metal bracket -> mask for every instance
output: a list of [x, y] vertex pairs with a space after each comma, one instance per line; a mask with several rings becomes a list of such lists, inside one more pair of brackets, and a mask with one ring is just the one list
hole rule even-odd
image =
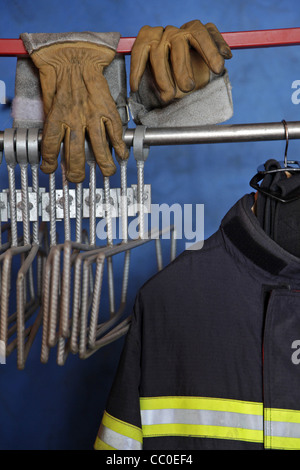
[[144, 144], [145, 135], [147, 126], [144, 126], [141, 125], [137, 126], [134, 132], [133, 143], [133, 154], [136, 161], [139, 162], [139, 161], [144, 162], [147, 160], [149, 154], [150, 148]]
[[[32, 188], [28, 186], [28, 198], [29, 222], [38, 222], [40, 217], [42, 222], [50, 222], [50, 195], [46, 188], [39, 188], [38, 197], [36, 192], [33, 192]], [[138, 212], [138, 207], [137, 184], [132, 184], [127, 190], [128, 216], [135, 217]], [[11, 215], [9, 200], [9, 189], [4, 189], [0, 194], [0, 200], [1, 222], [9, 222]], [[121, 188], [112, 188], [110, 191], [110, 202], [112, 209], [111, 213], [113, 217], [121, 217]], [[96, 218], [103, 218], [105, 215], [104, 188], [96, 188]], [[63, 190], [55, 189], [56, 213], [56, 221], [60, 221], [64, 219], [63, 198]], [[17, 222], [23, 222], [23, 210], [21, 189], [16, 189], [15, 193], [16, 205], [16, 218]], [[69, 197], [70, 219], [76, 219], [76, 194], [74, 189], [69, 189]], [[151, 209], [151, 185], [144, 185], [144, 195], [143, 199], [144, 203], [145, 213], [150, 213]], [[83, 188], [83, 203], [82, 218], [85, 219], [89, 218], [89, 188]]]

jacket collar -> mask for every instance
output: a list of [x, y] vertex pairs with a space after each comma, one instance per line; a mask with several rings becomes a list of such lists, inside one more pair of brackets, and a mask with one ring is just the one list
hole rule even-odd
[[275, 242], [265, 233], [251, 209], [254, 203], [254, 193], [244, 195], [233, 207], [232, 207], [223, 219], [220, 227], [224, 237], [225, 244], [229, 247], [236, 249], [245, 257], [266, 273], [273, 276], [300, 280], [300, 259], [286, 251]]

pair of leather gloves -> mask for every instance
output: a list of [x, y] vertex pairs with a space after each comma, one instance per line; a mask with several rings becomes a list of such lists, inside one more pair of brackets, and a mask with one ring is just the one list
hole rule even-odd
[[[123, 125], [106, 80], [103, 75], [103, 71], [114, 59], [116, 51], [109, 47], [84, 41], [72, 42], [67, 41], [38, 48], [30, 56], [39, 72], [42, 91], [45, 118], [41, 151], [42, 159], [41, 169], [45, 173], [53, 173], [57, 167], [57, 161], [62, 141], [64, 141], [64, 154], [67, 179], [71, 182], [78, 183], [83, 181], [85, 176], [85, 138], [87, 133], [97, 162], [104, 176], [110, 176], [115, 173], [116, 167], [110, 151], [109, 141], [119, 159], [128, 159], [129, 151], [122, 139]], [[232, 57], [230, 48], [214, 24], [210, 23], [203, 25], [198, 19], [185, 24], [179, 28], [173, 26], [161, 27], [143, 26], [134, 43], [131, 53], [130, 87], [133, 92], [137, 91], [145, 68], [149, 64], [163, 102], [167, 104], [205, 86], [209, 82], [210, 70], [216, 74], [221, 74], [224, 69], [224, 60]]]

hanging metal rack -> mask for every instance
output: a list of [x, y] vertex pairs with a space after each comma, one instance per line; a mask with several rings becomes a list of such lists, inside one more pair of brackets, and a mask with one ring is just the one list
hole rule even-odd
[[[140, 125], [133, 129], [127, 128], [124, 133], [124, 141], [128, 147], [132, 147], [137, 166], [137, 185], [128, 189], [126, 164], [120, 163], [121, 173], [121, 187], [118, 194], [109, 185], [109, 180], [104, 178], [104, 186], [101, 196], [103, 202], [116, 197], [120, 202], [118, 216], [122, 219], [123, 239], [120, 244], [113, 245], [111, 231], [111, 214], [105, 212], [97, 201], [99, 193], [95, 185], [95, 163], [87, 148], [87, 162], [90, 168], [90, 183], [87, 189], [78, 184], [75, 189], [69, 189], [62, 165], [62, 189], [56, 189], [54, 175], [49, 175], [49, 193], [39, 186], [38, 176], [39, 150], [43, 133], [37, 129], [7, 129], [0, 132], [0, 163], [4, 151], [9, 177], [9, 190], [0, 191], [0, 209], [1, 235], [7, 233], [8, 241], [3, 243], [0, 235], [0, 277], [1, 281], [0, 324], [0, 343], [6, 343], [6, 351], [9, 355], [17, 347], [18, 368], [23, 369], [31, 346], [39, 327], [43, 327], [41, 361], [47, 363], [50, 349], [57, 345], [57, 363], [63, 366], [69, 353], [78, 354], [84, 360], [101, 347], [125, 334], [128, 329], [129, 319], [122, 320], [127, 291], [130, 250], [155, 238], [158, 269], [162, 269], [162, 260], [159, 240], [162, 231], [145, 236], [143, 221], [144, 200], [151, 197], [149, 185], [144, 185], [144, 166], [150, 146], [181, 145], [281, 140], [286, 140], [286, 128], [290, 139], [300, 139], [300, 121], [292, 121], [283, 126], [281, 122], [276, 122], [172, 128], [148, 128]], [[232, 49], [244, 49], [300, 45], [300, 28], [286, 28], [284, 29], [222, 33], [224, 38]], [[125, 254], [121, 300], [119, 309], [115, 309], [112, 257], [121, 253]], [[21, 39], [0, 39], [0, 57], [18, 57], [28, 55]], [[107, 264], [110, 308], [109, 319], [104, 321], [99, 312], [100, 295], [105, 260]], [[14, 256], [20, 257], [21, 263], [17, 276], [17, 311], [12, 315], [9, 308], [12, 260]], [[95, 241], [95, 227], [96, 217], [105, 217], [107, 221], [107, 245], [97, 248]], [[132, 207], [139, 217], [139, 239], [130, 241], [126, 228], [128, 216]], [[118, 53], [130, 54], [135, 38], [121, 38], [118, 47]], [[65, 243], [56, 244], [56, 220], [63, 220], [65, 233]], [[17, 164], [21, 170], [21, 189], [16, 189], [14, 169]], [[175, 257], [176, 251], [174, 227], [170, 227], [171, 237], [171, 260]], [[82, 230], [81, 221], [83, 217], [90, 218], [90, 237]], [[76, 242], [70, 239], [70, 218], [76, 219]], [[73, 304], [71, 305], [70, 273], [72, 269], [74, 276]], [[23, 236], [18, 238], [17, 222], [23, 223]], [[35, 321], [27, 327], [27, 323], [37, 308], [38, 312]], [[27, 167], [32, 175], [32, 188], [28, 188]], [[37, 271], [37, 287], [33, 284], [32, 267]], [[95, 275], [90, 270], [94, 263]], [[50, 231], [45, 228], [48, 222]], [[30, 223], [33, 230], [30, 235]]]
[[[144, 142], [145, 146], [198, 144], [203, 143], [216, 143], [258, 141], [273, 140], [285, 140], [285, 132], [281, 122], [271, 122], [269, 123], [262, 123], [227, 125], [218, 125], [172, 129], [162, 128], [146, 128]], [[287, 28], [243, 31], [229, 32], [222, 32], [222, 36], [233, 50], [238, 50], [260, 48], [295, 46], [300, 45], [300, 28]], [[11, 38], [2, 38], [0, 41], [0, 56], [11, 57], [26, 56], [27, 52], [21, 39]], [[117, 50], [120, 53], [129, 55], [136, 37], [122, 37], [119, 42]], [[300, 121], [287, 123], [289, 135], [290, 139], [300, 139]], [[124, 136], [125, 143], [129, 146], [132, 146], [135, 129], [126, 129]], [[0, 152], [3, 145], [3, 132], [0, 132]]]

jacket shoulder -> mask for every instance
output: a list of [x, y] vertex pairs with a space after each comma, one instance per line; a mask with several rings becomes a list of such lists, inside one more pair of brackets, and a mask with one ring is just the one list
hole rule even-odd
[[164, 294], [172, 287], [176, 289], [176, 285], [187, 285], [193, 277], [199, 279], [203, 276], [207, 276], [212, 265], [213, 260], [219, 260], [225, 253], [223, 238], [220, 229], [203, 242], [201, 249], [194, 249], [186, 250], [180, 254], [171, 262], [167, 266], [147, 280], [139, 290], [140, 298], [151, 296], [155, 291], [155, 295]]

